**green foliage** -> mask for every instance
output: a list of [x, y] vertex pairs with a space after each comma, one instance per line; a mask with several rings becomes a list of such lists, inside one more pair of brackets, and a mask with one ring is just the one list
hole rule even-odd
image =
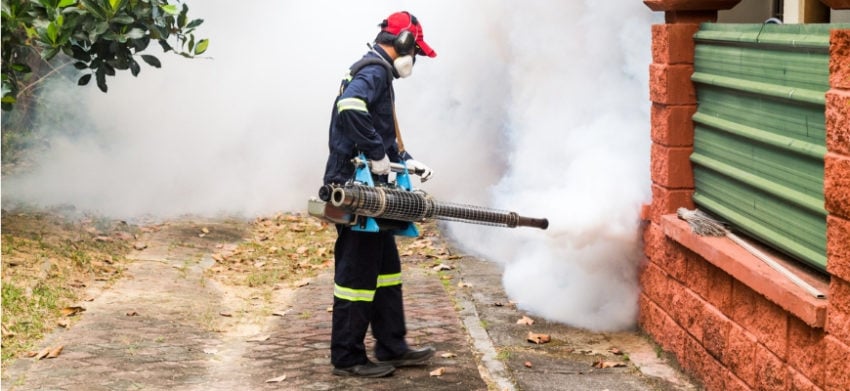
[[11, 338], [4, 335], [3, 342], [2, 357], [3, 363], [24, 351], [32, 349], [33, 342], [41, 338], [53, 327], [45, 321], [47, 314], [58, 311], [58, 303], [61, 299], [61, 293], [56, 289], [44, 284], [38, 284], [28, 291], [10, 281], [4, 281], [2, 285], [2, 303], [4, 322], [9, 319], [14, 319], [14, 322], [9, 322], [8, 332], [12, 333]]
[[[197, 40], [194, 34], [196, 28], [203, 23], [202, 19], [189, 20], [187, 5], [170, 4], [174, 0], [2, 0], [2, 109], [7, 110], [12, 108], [20, 92], [39, 80], [32, 80], [33, 61], [47, 62], [61, 53], [71, 58], [74, 67], [82, 72], [77, 84], [86, 85], [94, 78], [99, 89], [107, 93], [106, 76], [114, 76], [116, 72], [129, 70], [136, 77], [141, 69], [137, 55], [147, 64], [157, 68], [161, 67], [160, 60], [152, 54], [139, 54], [146, 50], [152, 41], [156, 41], [164, 52], [172, 52], [188, 58], [204, 53], [208, 46], [208, 39]], [[34, 60], [32, 54], [38, 55]]]

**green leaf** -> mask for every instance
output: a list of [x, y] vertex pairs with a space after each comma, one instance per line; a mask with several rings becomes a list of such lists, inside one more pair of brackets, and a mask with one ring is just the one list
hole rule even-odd
[[163, 39], [161, 39], [158, 41], [164, 52], [172, 51], [173, 49], [171, 45], [165, 40]]
[[134, 77], [138, 75], [140, 72], [140, 67], [138, 63], [134, 60], [130, 58], [130, 67], [131, 73]]
[[80, 70], [88, 68], [88, 66], [85, 62], [79, 61], [78, 61], [74, 63], [74, 66], [75, 68]]
[[108, 30], [109, 26], [108, 22], [100, 22], [93, 26], [91, 31], [89, 31], [89, 40], [92, 42], [98, 41], [101, 35]]
[[160, 8], [161, 9], [166, 13], [170, 15], [177, 15], [179, 11], [176, 5], [172, 5], [169, 4], [165, 5], [161, 5]]
[[44, 50], [41, 54], [42, 59], [46, 61], [50, 61], [60, 50], [60, 48], [58, 47], [49, 47]]
[[156, 57], [152, 55], [141, 55], [142, 59], [148, 64], [156, 68], [161, 68], [161, 64], [157, 57]]
[[2, 95], [4, 96], [8, 95], [12, 92], [12, 88], [10, 83], [7, 80], [7, 78], [5, 74], [3, 76], [3, 80], [2, 87], [0, 87], [2, 90]]
[[59, 4], [58, 4], [57, 8], [64, 8], [75, 4], [76, 2], [76, 0], [60, 0]]
[[78, 80], [78, 85], [81, 86], [87, 85], [91, 79], [92, 74], [88, 74], [81, 76]]
[[120, 2], [120, 0], [109, 0], [109, 3], [111, 7], [113, 10], [117, 10], [118, 6]]
[[14, 96], [10, 95], [7, 95], [2, 97], [2, 103], [14, 103], [16, 102], [16, 98]]
[[105, 78], [105, 74], [103, 68], [99, 68], [96, 73], [96, 80], [98, 88], [103, 92], [106, 93], [108, 89]]
[[49, 42], [55, 44], [58, 34], [58, 28], [55, 22], [50, 22], [47, 26], [47, 37], [49, 40]]
[[111, 20], [116, 23], [123, 24], [132, 24], [135, 20], [132, 16], [124, 14], [113, 17]]
[[195, 19], [186, 25], [187, 30], [188, 29], [192, 29], [202, 24], [204, 20], [202, 19]]
[[28, 38], [33, 38], [38, 36], [38, 34], [37, 29], [33, 26], [28, 26], [25, 28], [27, 35]]
[[205, 52], [207, 49], [209, 43], [209, 39], [202, 39], [202, 40], [198, 42], [195, 48], [195, 55], [199, 55]]
[[93, 0], [80, 0], [82, 6], [99, 19], [103, 20], [107, 19], [107, 17], [104, 9], [101, 8], [99, 4], [98, 4]]
[[145, 35], [145, 31], [139, 28], [134, 28], [127, 32], [126, 34], [127, 38], [132, 39], [139, 39], [144, 37]]
[[24, 73], [29, 73], [31, 72], [31, 68], [26, 64], [20, 63], [13, 63], [11, 67], [15, 72]]
[[132, 45], [135, 49], [135, 53], [138, 53], [145, 50], [148, 46], [150, 42], [150, 37], [146, 36], [143, 37], [135, 40]]

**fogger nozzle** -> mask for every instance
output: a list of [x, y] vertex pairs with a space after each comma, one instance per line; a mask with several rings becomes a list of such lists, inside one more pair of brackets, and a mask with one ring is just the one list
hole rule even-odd
[[429, 218], [508, 227], [528, 226], [543, 229], [548, 229], [548, 219], [524, 217], [514, 212], [504, 211], [475, 206], [442, 202], [438, 201], [421, 191], [409, 191], [378, 187], [365, 186], [354, 183], [343, 185], [328, 185], [320, 189], [320, 198], [330, 203], [336, 207], [357, 215], [413, 222], [422, 221]]

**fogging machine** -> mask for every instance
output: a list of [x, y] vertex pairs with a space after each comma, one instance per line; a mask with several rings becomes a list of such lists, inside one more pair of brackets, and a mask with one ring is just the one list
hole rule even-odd
[[[355, 167], [354, 178], [343, 184], [331, 184], [323, 186], [319, 189], [318, 198], [312, 197], [308, 202], [308, 213], [313, 216], [335, 224], [341, 224], [351, 226], [353, 230], [368, 232], [391, 231], [398, 235], [415, 237], [419, 234], [414, 223], [435, 219], [513, 228], [522, 226], [548, 229], [548, 219], [524, 217], [514, 212], [497, 210], [483, 207], [438, 201], [420, 189], [414, 189], [411, 184], [410, 173], [404, 163], [390, 163], [391, 171], [395, 173], [395, 180], [388, 183], [376, 183], [372, 175], [369, 162], [362, 153], [351, 160]], [[422, 173], [413, 171], [418, 175]]]

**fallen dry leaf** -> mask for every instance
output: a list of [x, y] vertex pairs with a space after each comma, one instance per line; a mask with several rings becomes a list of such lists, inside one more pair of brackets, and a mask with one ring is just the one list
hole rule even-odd
[[127, 316], [138, 316], [139, 314], [135, 311], [130, 311], [125, 314]]
[[35, 360], [40, 360], [44, 358], [50, 353], [51, 349], [48, 347], [46, 348], [45, 348], [40, 351], [34, 356]]
[[326, 308], [326, 311], [329, 312], [333, 312], [333, 306], [330, 306]]
[[533, 364], [529, 361], [525, 361], [524, 364], [524, 366], [528, 368], [532, 368]]
[[459, 288], [462, 288], [471, 287], [471, 284], [462, 281], [457, 284], [458, 289]]
[[70, 325], [70, 321], [68, 319], [64, 318], [63, 319], [59, 319], [57, 322], [57, 325], [61, 327], [66, 328]]
[[445, 371], [445, 369], [444, 367], [440, 367], [430, 372], [429, 375], [432, 377], [438, 377], [443, 375]]
[[219, 315], [225, 317], [232, 317], [232, 314], [228, 312], [220, 312]]
[[626, 365], [625, 363], [619, 362], [606, 361], [598, 360], [599, 361], [594, 361], [592, 364], [593, 367], [598, 368], [604, 369], [606, 368], [621, 367], [625, 367]]
[[547, 334], [539, 334], [531, 332], [529, 332], [528, 335], [527, 340], [530, 342], [537, 344], [541, 344], [550, 342], [550, 336]]
[[611, 353], [615, 355], [623, 355], [624, 353], [619, 349], [615, 347], [613, 347], [608, 350]]
[[452, 270], [454, 267], [450, 265], [445, 265], [447, 264], [440, 263], [432, 268], [432, 270], [437, 271], [441, 271]]
[[534, 322], [535, 321], [527, 316], [523, 316], [521, 319], [517, 320], [517, 324], [529, 325], [533, 325]]
[[441, 353], [440, 357], [445, 358], [452, 358], [456, 357], [456, 355], [455, 353], [447, 352], [442, 354]]
[[286, 375], [283, 375], [281, 376], [269, 379], [264, 382], [268, 383], [276, 383], [284, 381], [286, 379]]
[[148, 247], [147, 244], [143, 243], [135, 243], [133, 246], [134, 249], [140, 251], [145, 249]]
[[86, 287], [86, 284], [84, 282], [77, 280], [75, 280], [70, 282], [69, 281], [68, 285], [77, 288], [81, 288]]
[[262, 342], [267, 340], [270, 339], [270, 335], [258, 335], [260, 336], [256, 336], [247, 340], [247, 342]]
[[85, 312], [85, 308], [84, 308], [80, 306], [68, 306], [70, 307], [65, 307], [60, 310], [60, 313], [64, 316], [73, 316], [81, 312]]
[[50, 350], [46, 356], [46, 358], [55, 358], [59, 356], [61, 352], [64, 347], [62, 344], [51, 349]]
[[306, 278], [304, 279], [303, 279], [293, 282], [292, 286], [298, 288], [303, 287], [309, 285], [311, 280], [310, 278]]

